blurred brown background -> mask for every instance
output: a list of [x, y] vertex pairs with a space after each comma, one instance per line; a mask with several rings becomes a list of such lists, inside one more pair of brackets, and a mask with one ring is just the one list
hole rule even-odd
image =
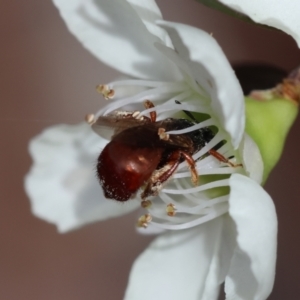
[[[146, 246], [152, 238], [136, 235], [134, 228], [135, 214], [101, 223], [97, 223], [64, 235], [57, 234], [55, 227], [31, 216], [29, 202], [23, 190], [23, 178], [30, 166], [31, 161], [27, 149], [28, 140], [46, 127], [58, 123], [75, 123], [81, 121], [85, 114], [98, 108], [102, 100], [95, 90], [96, 84], [107, 82], [114, 78], [117, 74], [93, 58], [67, 31], [51, 1], [27, 0], [1, 0], [0, 5], [0, 35], [1, 39], [0, 56], [0, 91], [1, 95], [0, 122], [1, 139], [0, 176], [0, 300], [72, 300], [93, 299], [116, 300], [121, 299], [125, 288], [130, 267], [135, 258]], [[251, 26], [211, 10], [191, 0], [159, 0], [158, 2], [166, 19], [191, 24], [213, 33], [232, 62], [261, 62], [270, 63], [288, 70], [300, 63], [300, 52], [291, 38], [279, 32]], [[300, 299], [300, 266], [298, 258], [300, 251], [299, 235], [300, 231], [300, 212], [298, 175], [300, 167], [299, 155], [300, 151], [299, 136], [300, 123], [298, 120], [289, 136], [283, 158], [271, 176], [266, 187], [276, 203], [279, 221], [279, 240], [277, 274], [275, 287], [270, 299], [275, 300], [290, 299]]]

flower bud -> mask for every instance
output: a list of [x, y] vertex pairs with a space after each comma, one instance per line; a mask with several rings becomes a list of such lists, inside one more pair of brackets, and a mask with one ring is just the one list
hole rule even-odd
[[290, 129], [296, 118], [298, 110], [300, 95], [300, 67], [294, 71], [285, 79], [273, 89], [261, 91], [253, 91], [249, 96], [245, 98], [246, 104], [246, 132], [249, 134], [259, 147], [264, 163], [264, 167], [263, 182], [265, 182], [269, 174], [277, 163], [282, 153], [285, 141]]

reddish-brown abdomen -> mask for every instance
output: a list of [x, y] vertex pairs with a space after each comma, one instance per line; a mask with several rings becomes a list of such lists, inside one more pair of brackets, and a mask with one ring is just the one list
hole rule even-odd
[[97, 170], [99, 179], [106, 198], [114, 199], [120, 201], [125, 201], [131, 198], [143, 184], [145, 182], [149, 179], [159, 163], [162, 155], [163, 149], [159, 147], [155, 148], [141, 147], [141, 148], [114, 140], [112, 140], [103, 150], [98, 159]]

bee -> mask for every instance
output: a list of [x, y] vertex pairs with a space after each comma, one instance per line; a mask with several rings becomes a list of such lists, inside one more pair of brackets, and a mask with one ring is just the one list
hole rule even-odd
[[[215, 135], [211, 128], [206, 127], [183, 134], [168, 134], [167, 132], [173, 130], [180, 130], [194, 125], [196, 122], [191, 113], [183, 111], [194, 120], [169, 118], [160, 121], [156, 121], [156, 112], [152, 111], [149, 118], [145, 116], [139, 117], [139, 112], [118, 111], [111, 114], [99, 117], [91, 127], [97, 132], [102, 131], [105, 127], [113, 128], [114, 130], [111, 140], [105, 147], [98, 157], [97, 166], [97, 176], [106, 198], [124, 202], [134, 197], [140, 188], [142, 188], [141, 199], [145, 201], [147, 197], [158, 195], [163, 186], [172, 176], [176, 171], [181, 162], [186, 161], [189, 167], [191, 174], [191, 180], [194, 185], [198, 185], [198, 173], [196, 169], [196, 163], [192, 156], [205, 146]], [[208, 153], [214, 156], [219, 160], [231, 164], [228, 160], [215, 150], [211, 149]], [[153, 103], [149, 101], [145, 101], [145, 107], [150, 108], [154, 107]]]

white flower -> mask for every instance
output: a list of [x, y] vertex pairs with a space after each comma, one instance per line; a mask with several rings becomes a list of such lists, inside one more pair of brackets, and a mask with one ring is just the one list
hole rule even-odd
[[264, 24], [281, 30], [292, 36], [296, 41], [300, 48], [300, 20], [299, 16], [300, 6], [300, 2], [297, 0], [287, 0], [283, 1], [263, 0], [257, 1], [249, 0], [219, 0], [219, 1], [235, 10], [244, 14], [250, 17], [254, 21], [258, 23]]
[[[272, 290], [275, 272], [277, 223], [275, 210], [271, 197], [259, 186], [262, 176], [262, 161], [256, 145], [244, 132], [244, 105], [242, 91], [234, 74], [222, 51], [213, 38], [199, 29], [176, 23], [163, 22], [159, 10], [154, 1], [94, 0], [54, 0], [72, 33], [99, 59], [120, 71], [138, 79], [130, 79], [110, 83], [100, 89], [107, 98], [113, 98], [105, 108], [99, 111], [98, 116], [117, 110], [139, 109], [142, 115], [147, 115], [151, 109], [141, 111], [143, 101], [147, 99], [153, 101], [159, 119], [164, 119], [179, 113], [183, 110], [207, 114], [208, 119], [196, 125], [198, 129], [202, 126], [215, 126], [218, 130], [216, 134], [193, 158], [198, 158], [217, 145], [221, 154], [227, 157], [234, 157], [236, 167], [223, 165], [209, 154], [197, 162], [197, 169], [200, 175], [227, 175], [227, 177], [194, 187], [190, 181], [190, 174], [183, 163], [179, 166], [178, 171], [153, 201], [153, 205], [148, 209], [153, 218], [147, 229], [170, 229], [157, 238], [135, 262], [125, 296], [126, 300], [181, 299], [217, 299], [220, 285], [224, 280], [227, 299], [266, 299]], [[33, 212], [38, 216], [55, 224], [63, 232], [87, 223], [123, 214], [140, 206], [140, 195], [124, 204], [105, 199], [95, 177], [93, 168], [100, 151], [109, 141], [94, 134], [86, 124], [74, 126], [60, 125], [47, 130], [31, 142], [30, 149], [34, 164], [26, 179], [26, 189], [32, 203]], [[175, 203], [177, 209], [175, 217], [168, 216], [165, 210], [167, 203]], [[207, 190], [224, 186], [228, 190], [221, 195], [210, 195]], [[179, 100], [182, 104], [176, 104], [174, 100]], [[237, 166], [241, 162], [244, 168]]]

